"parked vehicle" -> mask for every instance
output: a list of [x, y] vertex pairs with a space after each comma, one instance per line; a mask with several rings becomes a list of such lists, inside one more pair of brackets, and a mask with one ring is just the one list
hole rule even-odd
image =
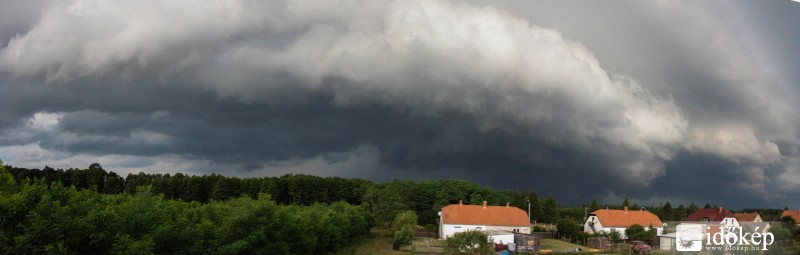
[[632, 251], [635, 253], [640, 254], [646, 254], [651, 252], [651, 246], [647, 245], [645, 242], [641, 241], [631, 241], [630, 243]]

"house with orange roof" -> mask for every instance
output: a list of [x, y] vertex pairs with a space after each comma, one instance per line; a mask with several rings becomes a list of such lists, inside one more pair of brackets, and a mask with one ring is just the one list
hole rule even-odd
[[786, 210], [782, 212], [781, 218], [788, 216], [794, 219], [796, 223], [800, 226], [800, 210]]
[[661, 235], [663, 231], [663, 224], [657, 216], [649, 211], [641, 210], [629, 210], [626, 206], [624, 210], [602, 209], [592, 212], [588, 217], [584, 224], [584, 231], [590, 234], [599, 233], [619, 232], [622, 239], [626, 239], [625, 230], [632, 225], [637, 224], [643, 226], [645, 230], [649, 230], [650, 226], [656, 229], [656, 234]]
[[763, 221], [759, 213], [756, 212], [752, 213], [743, 212], [741, 213], [735, 213], [734, 216], [740, 223], [749, 222], [763, 222]]
[[511, 207], [508, 203], [504, 206], [489, 206], [486, 200], [482, 205], [467, 205], [462, 202], [443, 207], [439, 213], [439, 234], [440, 238], [445, 239], [459, 232], [470, 230], [493, 231], [505, 231], [511, 233], [530, 233], [531, 225], [529, 218], [526, 212], [516, 207]]

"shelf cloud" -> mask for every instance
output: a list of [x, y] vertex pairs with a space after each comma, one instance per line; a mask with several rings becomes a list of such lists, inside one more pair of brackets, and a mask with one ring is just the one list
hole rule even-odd
[[[775, 46], [759, 32], [758, 14], [798, 6], [790, 3], [759, 3], [696, 3], [622, 2], [609, 5], [563, 1], [524, 3], [497, 1], [222, 1], [122, 1], [76, 0], [47, 2], [2, 1], [0, 7], [15, 7], [23, 12], [2, 14], [9, 22], [0, 26], [0, 103], [0, 159], [19, 167], [84, 167], [95, 161], [117, 172], [164, 172], [217, 173], [246, 177], [302, 173], [386, 180], [394, 178], [464, 178], [501, 188], [529, 189], [533, 187], [569, 202], [585, 202], [594, 197], [610, 200], [623, 193], [643, 201], [653, 198], [730, 204], [734, 206], [800, 206], [792, 197], [800, 194], [798, 162], [797, 76], [774, 67], [793, 63], [789, 57], [771, 51]], [[800, 41], [796, 32], [785, 40]], [[609, 15], [624, 9], [627, 15]], [[773, 19], [799, 19], [777, 15]]]

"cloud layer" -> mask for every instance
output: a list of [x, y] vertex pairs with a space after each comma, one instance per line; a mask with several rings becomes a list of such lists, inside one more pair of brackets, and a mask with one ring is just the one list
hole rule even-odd
[[[594, 195], [638, 193], [643, 200], [653, 197], [726, 200], [748, 190], [754, 193], [744, 200], [749, 205], [783, 203], [800, 189], [771, 189], [800, 181], [786, 177], [796, 176], [797, 133], [796, 88], [786, 85], [781, 75], [760, 69], [754, 40], [724, 26], [724, 18], [736, 13], [735, 6], [706, 17], [696, 14], [713, 7], [700, 4], [625, 3], [634, 15], [599, 19], [600, 24], [621, 25], [629, 18], [645, 24], [610, 27], [607, 36], [574, 24], [569, 18], [540, 16], [540, 9], [570, 9], [569, 2], [544, 2], [537, 6], [519, 6], [515, 3], [465, 3], [441, 1], [327, 1], [321, 4], [298, 1], [117, 1], [76, 0], [43, 3], [39, 18], [21, 14], [13, 28], [1, 27], [0, 35], [17, 34], [4, 40], [0, 56], [4, 109], [0, 111], [0, 157], [16, 165], [84, 163], [103, 158], [104, 166], [155, 171], [213, 171], [242, 176], [272, 175], [293, 172], [373, 178], [467, 178], [498, 186], [561, 192], [559, 187], [571, 187], [560, 197], [575, 201]], [[712, 185], [731, 192], [701, 195], [704, 189], [672, 190], [677, 184], [711, 186], [713, 175], [727, 175], [728, 183]], [[664, 39], [652, 45], [637, 45], [630, 32], [653, 28], [652, 36]], [[588, 6], [595, 11], [583, 23], [613, 7]], [[668, 24], [679, 16], [679, 28]], [[608, 40], [630, 44], [610, 46]]]

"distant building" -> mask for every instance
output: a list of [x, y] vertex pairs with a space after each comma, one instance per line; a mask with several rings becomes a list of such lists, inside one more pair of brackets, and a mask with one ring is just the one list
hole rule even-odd
[[756, 213], [749, 213], [743, 212], [745, 213], [735, 213], [735, 217], [744, 229], [748, 229], [748, 232], [755, 232], [764, 233], [768, 232], [771, 227], [771, 224], [767, 222], [764, 222], [759, 213], [755, 212]]
[[759, 213], [750, 213], [745, 212], [741, 213], [735, 213], [734, 215], [737, 220], [741, 223], [748, 222], [763, 222], [763, 221]]
[[789, 216], [794, 219], [796, 223], [800, 226], [800, 210], [786, 210], [782, 212], [781, 218], [788, 216]]
[[485, 200], [482, 205], [466, 205], [462, 202], [443, 207], [439, 213], [440, 218], [439, 223], [439, 235], [441, 239], [446, 239], [456, 233], [471, 230], [492, 231], [488, 233], [496, 234], [500, 231], [511, 232], [513, 238], [513, 232], [530, 234], [531, 226], [528, 215], [522, 210], [516, 207], [507, 206], [489, 206]]
[[[712, 235], [721, 231], [721, 228], [726, 227], [740, 227], [741, 225], [737, 219], [735, 214], [724, 208], [720, 207], [721, 208], [708, 208], [700, 209], [689, 215], [686, 220], [688, 222], [694, 222], [702, 225], [703, 234], [708, 233]], [[760, 227], [759, 231], [761, 231]]]
[[686, 221], [697, 222], [712, 223], [716, 223], [718, 224], [723, 222], [727, 218], [731, 218], [736, 219], [735, 215], [727, 209], [721, 208], [708, 208], [700, 209], [689, 215], [686, 219]]
[[656, 229], [656, 234], [661, 235], [663, 231], [663, 224], [657, 216], [649, 211], [639, 210], [629, 210], [626, 206], [623, 210], [601, 209], [591, 213], [584, 224], [584, 231], [590, 234], [606, 232], [606, 233], [615, 232], [619, 232], [622, 239], [626, 239], [625, 230], [632, 225], [637, 224], [642, 226], [646, 231], [651, 226]]

